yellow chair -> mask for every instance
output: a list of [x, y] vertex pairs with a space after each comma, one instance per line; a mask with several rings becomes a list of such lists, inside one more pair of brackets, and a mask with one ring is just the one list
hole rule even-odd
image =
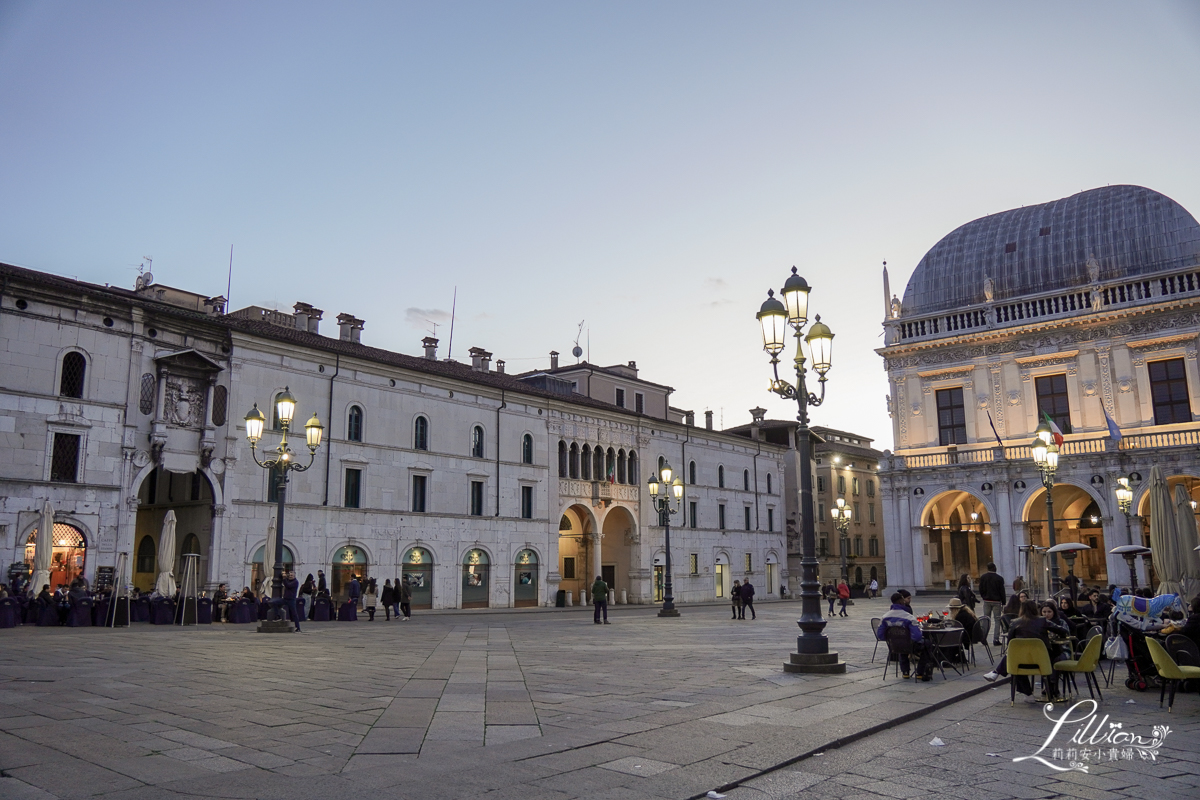
[[[1064, 678], [1069, 678], [1072, 688], [1078, 693], [1075, 677], [1076, 674], [1083, 673], [1089, 689], [1089, 693], [1094, 699], [1097, 694], [1103, 700], [1098, 681], [1094, 676], [1094, 672], [1098, 665], [1102, 648], [1102, 636], [1095, 635], [1090, 638], [1079, 659], [1075, 660], [1066, 660], [1054, 663], [1053, 668], [1056, 672], [1064, 673]], [[1094, 682], [1096, 692], [1091, 691]]]
[[1169, 683], [1170, 685], [1170, 698], [1168, 702], [1168, 712], [1171, 710], [1177, 686], [1180, 681], [1192, 679], [1200, 679], [1200, 667], [1190, 666], [1179, 666], [1171, 657], [1157, 640], [1147, 636], [1146, 643], [1162, 684], [1162, 690], [1160, 694], [1160, 709]]
[[[1026, 638], [1014, 638], [1009, 641], [1006, 657], [1006, 670], [1010, 676], [1025, 675], [1029, 676], [1040, 675], [1043, 679], [1043, 688], [1045, 688], [1045, 678], [1055, 675], [1046, 646], [1040, 639]], [[1010, 682], [1010, 703], [1015, 706], [1016, 680]]]

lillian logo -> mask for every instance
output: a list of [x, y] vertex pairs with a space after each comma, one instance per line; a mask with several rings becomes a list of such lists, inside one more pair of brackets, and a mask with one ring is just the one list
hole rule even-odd
[[1055, 708], [1051, 703], [1044, 706], [1043, 713], [1053, 724], [1052, 730], [1039, 749], [1031, 755], [1014, 758], [1014, 762], [1032, 760], [1045, 765], [1058, 772], [1075, 771], [1087, 773], [1091, 764], [1110, 763], [1124, 760], [1156, 761], [1158, 752], [1170, 730], [1167, 726], [1155, 725], [1149, 738], [1124, 729], [1123, 723], [1109, 721], [1109, 716], [1097, 717], [1098, 702], [1088, 699], [1075, 703], [1056, 718], [1050, 714]]

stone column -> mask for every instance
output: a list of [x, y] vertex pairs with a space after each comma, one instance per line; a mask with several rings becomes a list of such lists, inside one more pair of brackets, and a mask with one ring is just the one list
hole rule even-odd
[[590, 533], [593, 544], [593, 569], [591, 575], [585, 577], [585, 586], [589, 587], [596, 576], [602, 575], [602, 552], [601, 541], [604, 535], [598, 530]]
[[167, 380], [169, 373], [166, 368], [161, 368], [158, 372], [157, 401], [157, 405], [154, 421], [160, 423], [166, 422], [165, 414], [165, 399]]

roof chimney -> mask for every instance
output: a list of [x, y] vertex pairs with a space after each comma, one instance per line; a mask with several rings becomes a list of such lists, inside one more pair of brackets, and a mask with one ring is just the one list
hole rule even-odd
[[635, 360], [631, 360], [628, 363], [628, 367], [634, 372], [635, 378], [637, 373], [637, 365]]
[[309, 331], [309, 326], [310, 312], [314, 309], [310, 304], [300, 302], [294, 303], [294, 316], [296, 329], [302, 331]]
[[706, 429], [711, 431], [713, 428], [713, 412], [714, 411], [710, 410], [705, 411]]
[[694, 410], [690, 410], [685, 412], [685, 424], [688, 426], [695, 426], [695, 417]]
[[424, 358], [430, 360], [437, 360], [437, 348], [439, 340], [436, 337], [428, 336], [422, 339], [422, 344], [424, 348]]
[[493, 354], [479, 347], [473, 347], [468, 350], [472, 360], [472, 369], [476, 371], [488, 372], [490, 368], [490, 361]]
[[496, 372], [500, 374], [505, 374], [505, 361], [499, 358], [496, 362]]
[[558, 369], [559, 365], [558, 361], [559, 355], [558, 351], [551, 351], [550, 353], [551, 369], [554, 370]]
[[319, 335], [319, 325], [323, 315], [323, 310], [315, 308], [310, 306], [308, 310], [308, 315], [307, 328], [308, 332]]
[[752, 417], [751, 429], [752, 439], [757, 440], [761, 440], [762, 436], [761, 431], [761, 427], [765, 417], [766, 409], [759, 407], [750, 410]]
[[350, 314], [344, 313], [338, 315], [337, 319], [340, 331], [340, 339], [344, 341], [348, 341], [360, 343], [361, 339], [361, 332], [365, 325], [365, 321], [357, 318]]

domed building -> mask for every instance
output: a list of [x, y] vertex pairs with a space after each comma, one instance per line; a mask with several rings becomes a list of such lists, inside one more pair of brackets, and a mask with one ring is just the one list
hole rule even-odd
[[[1200, 225], [1188, 211], [1167, 196], [1139, 186], [1109, 186], [1051, 202], [1002, 212], [963, 224], [932, 247], [916, 267], [901, 298], [888, 292], [885, 270], [885, 346], [879, 350], [889, 377], [888, 407], [896, 450], [885, 454], [880, 472], [888, 576], [893, 587], [942, 588], [965, 573], [977, 578], [993, 560], [1009, 583], [1017, 576], [1044, 587], [1050, 578], [1045, 549], [1052, 541], [1045, 490], [1029, 448], [1040, 420], [1050, 417], [1064, 435], [1052, 496], [1054, 541], [1085, 544], [1073, 568], [1087, 585], [1129, 582], [1124, 558], [1108, 554], [1115, 546], [1144, 542], [1150, 469], [1155, 464], [1200, 501], [1200, 389], [1196, 347], [1200, 341]], [[1115, 500], [1118, 477], [1129, 476], [1135, 493], [1128, 523]]]

